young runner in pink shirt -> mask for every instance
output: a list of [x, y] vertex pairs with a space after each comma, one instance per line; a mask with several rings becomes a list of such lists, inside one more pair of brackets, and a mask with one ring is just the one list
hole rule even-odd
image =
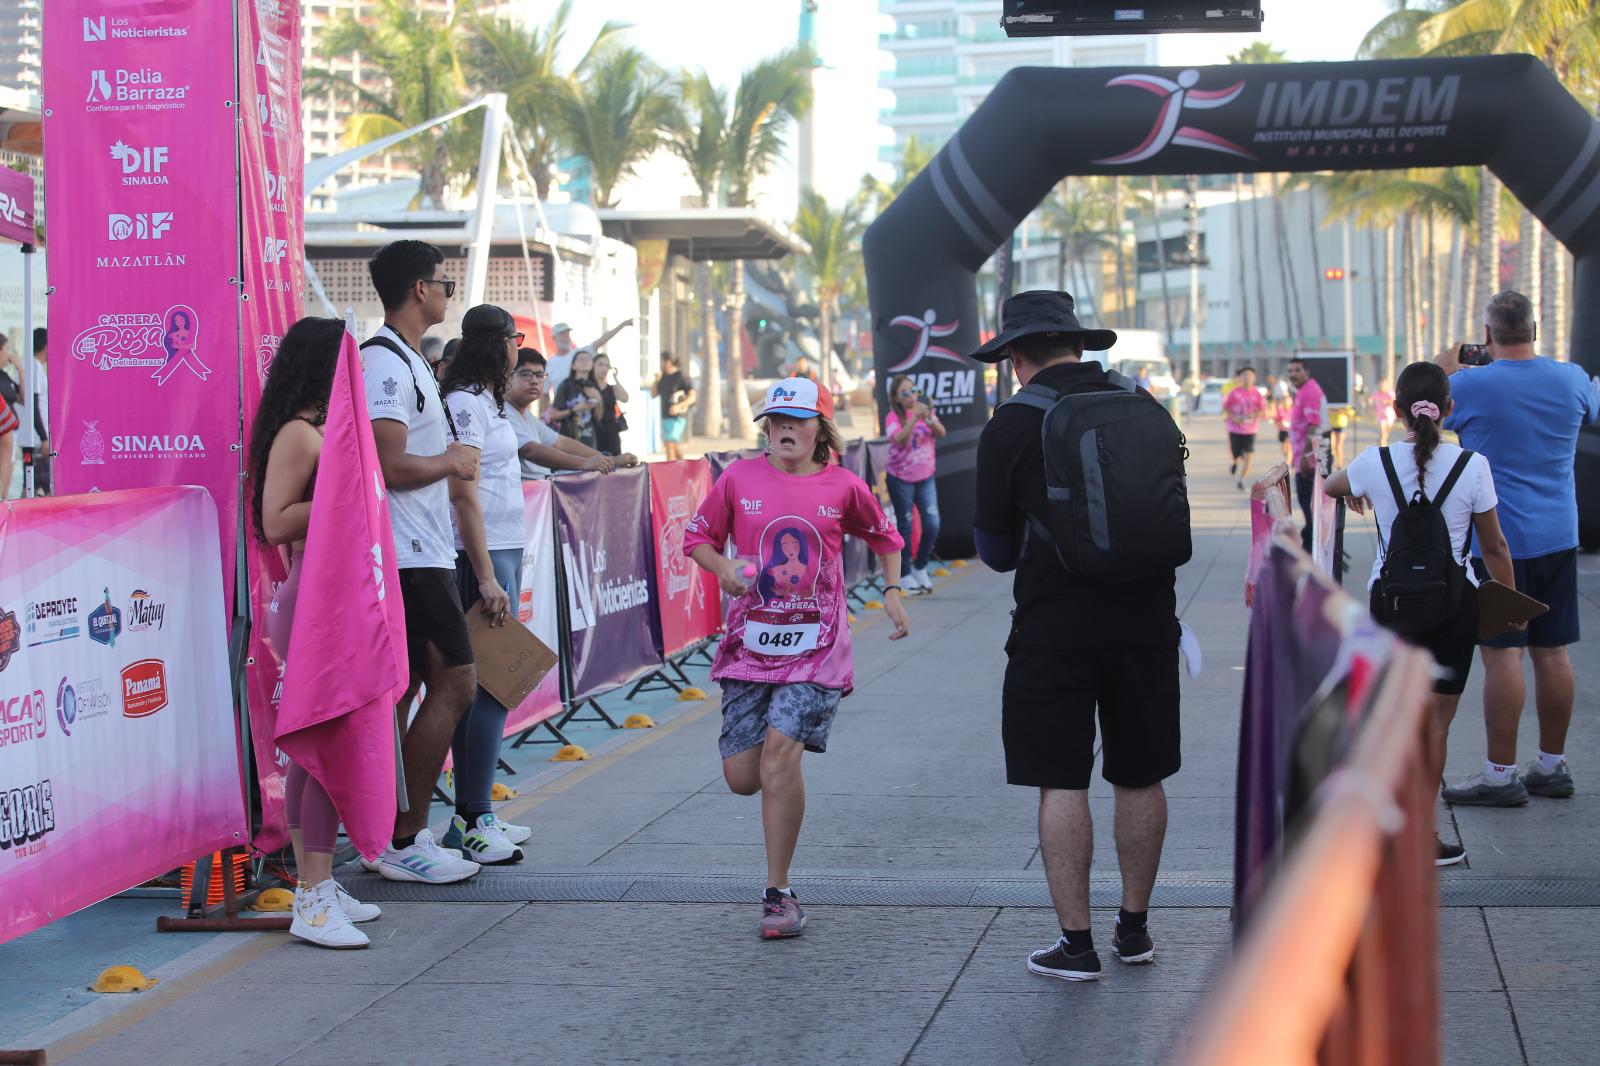
[[[863, 539], [877, 556], [886, 581], [885, 604], [897, 641], [910, 633], [900, 588], [902, 539], [863, 480], [831, 460], [843, 445], [832, 419], [832, 399], [826, 389], [808, 379], [788, 378], [770, 388], [761, 415], [769, 445], [769, 454], [736, 462], [724, 471], [686, 530], [683, 551], [714, 576], [732, 600], [711, 676], [723, 687], [723, 725], [719, 745], [726, 781], [737, 795], [761, 794], [768, 871], [760, 932], [767, 939], [799, 936], [807, 920], [789, 883], [789, 869], [804, 814], [805, 795], [800, 758], [805, 751], [823, 752], [841, 698], [853, 689], [853, 664], [841, 549], [845, 534]], [[722, 554], [731, 539], [734, 557]]]

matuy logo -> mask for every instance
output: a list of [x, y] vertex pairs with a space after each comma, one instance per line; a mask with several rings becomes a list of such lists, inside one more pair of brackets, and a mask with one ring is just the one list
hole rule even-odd
[[147, 590], [137, 589], [130, 596], [127, 627], [129, 633], [144, 631], [153, 628], [160, 630], [164, 627], [164, 617], [167, 605], [164, 601], [156, 601]]

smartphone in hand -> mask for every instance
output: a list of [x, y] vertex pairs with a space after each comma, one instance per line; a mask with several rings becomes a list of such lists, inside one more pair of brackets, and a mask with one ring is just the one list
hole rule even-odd
[[1464, 366], [1486, 366], [1494, 361], [1485, 344], [1461, 344], [1458, 350], [1458, 362]]

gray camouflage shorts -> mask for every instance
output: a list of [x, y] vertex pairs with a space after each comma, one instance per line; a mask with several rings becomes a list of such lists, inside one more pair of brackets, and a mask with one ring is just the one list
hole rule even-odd
[[785, 736], [802, 743], [807, 751], [822, 753], [843, 694], [842, 690], [807, 683], [773, 684], [729, 679], [721, 681], [723, 692], [723, 726], [718, 745], [722, 759], [730, 758], [763, 743], [769, 726]]

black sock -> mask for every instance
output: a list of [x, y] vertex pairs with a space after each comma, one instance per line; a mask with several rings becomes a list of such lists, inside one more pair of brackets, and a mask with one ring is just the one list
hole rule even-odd
[[1139, 912], [1132, 912], [1125, 909], [1119, 909], [1117, 923], [1119, 928], [1125, 932], [1132, 933], [1142, 933], [1146, 931], [1148, 914], [1148, 910]]
[[393, 847], [397, 850], [401, 850], [415, 844], [416, 834], [410, 834], [403, 836], [395, 836], [392, 841]]
[[1068, 954], [1077, 955], [1095, 949], [1090, 929], [1070, 930], [1063, 928], [1062, 933], [1066, 942]]
[[463, 820], [469, 829], [475, 826], [477, 816], [464, 805], [458, 804], [455, 809], [455, 814]]

